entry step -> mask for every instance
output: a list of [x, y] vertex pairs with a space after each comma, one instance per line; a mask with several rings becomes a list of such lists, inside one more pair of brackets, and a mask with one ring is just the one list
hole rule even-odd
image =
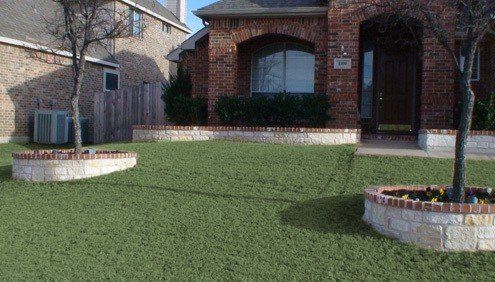
[[398, 134], [362, 134], [361, 137], [362, 140], [368, 140], [373, 141], [373, 140], [394, 141], [414, 142], [418, 140], [417, 135], [412, 135], [408, 134], [404, 135]]

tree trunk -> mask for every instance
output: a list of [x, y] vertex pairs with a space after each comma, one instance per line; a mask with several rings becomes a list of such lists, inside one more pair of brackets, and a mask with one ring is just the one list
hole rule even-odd
[[472, 88], [471, 81], [473, 64], [477, 46], [476, 41], [469, 35], [470, 40], [465, 40], [465, 46], [466, 48], [464, 54], [465, 58], [461, 73], [459, 74], [462, 99], [462, 106], [458, 131], [456, 137], [454, 170], [453, 189], [453, 200], [458, 203], [462, 203], [465, 202], [466, 172], [467, 165], [466, 162], [466, 151], [467, 143], [472, 122], [472, 118], [475, 101], [475, 96]]
[[473, 110], [475, 101], [475, 96], [471, 88], [467, 84], [463, 88], [462, 108], [459, 127], [456, 138], [455, 159], [454, 172], [453, 191], [454, 201], [460, 203], [465, 202], [466, 173], [466, 150], [469, 133], [471, 127]]
[[80, 119], [79, 102], [80, 94], [83, 80], [84, 76], [86, 59], [84, 54], [82, 54], [80, 59], [77, 65], [73, 67], [74, 77], [73, 94], [71, 98], [71, 108], [73, 123], [73, 133], [75, 152], [77, 154], [82, 154], [82, 139]]
[[72, 96], [71, 103], [72, 109], [73, 129], [73, 133], [75, 152], [77, 154], [81, 154], [82, 152], [82, 141], [81, 126], [79, 117], [80, 113], [79, 108], [79, 94], [77, 94]]

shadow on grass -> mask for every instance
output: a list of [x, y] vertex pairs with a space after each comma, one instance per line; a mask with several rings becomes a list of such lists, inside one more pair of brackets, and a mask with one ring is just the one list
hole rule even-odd
[[0, 166], [0, 182], [2, 182], [10, 180], [12, 175], [12, 165], [7, 165], [5, 166]]
[[368, 236], [372, 236], [373, 233], [371, 228], [365, 224], [362, 218], [364, 211], [364, 203], [362, 195], [344, 195], [321, 198], [297, 203], [280, 213], [282, 223], [288, 225], [317, 232], [343, 234], [351, 234]]
[[[280, 213], [280, 216], [282, 224], [318, 232], [340, 234], [347, 234], [363, 236], [377, 236], [369, 226], [365, 224], [362, 218], [364, 211], [364, 203], [362, 194], [351, 195], [333, 196], [301, 202], [289, 199], [257, 196], [228, 194], [224, 193], [217, 193], [194, 190], [189, 190], [153, 185], [141, 185], [112, 182], [99, 182], [99, 184], [120, 187], [125, 187], [149, 189], [171, 192], [179, 194], [210, 197], [246, 201], [260, 201], [291, 204], [291, 206]], [[71, 186], [84, 185], [88, 185], [83, 183], [73, 182]]]
[[[190, 195], [210, 197], [217, 198], [232, 199], [237, 200], [247, 200], [264, 201], [286, 203], [293, 204], [298, 202], [293, 200], [280, 198], [263, 197], [255, 196], [243, 195], [239, 195], [219, 193], [208, 192], [202, 191], [181, 189], [175, 188], [158, 186], [148, 185], [126, 184], [122, 183], [110, 182], [98, 182], [98, 184], [105, 185], [109, 185], [117, 187], [124, 187], [150, 189], [164, 191], [173, 192], [173, 193]], [[86, 186], [88, 183], [71, 182], [72, 186], [81, 185]]]

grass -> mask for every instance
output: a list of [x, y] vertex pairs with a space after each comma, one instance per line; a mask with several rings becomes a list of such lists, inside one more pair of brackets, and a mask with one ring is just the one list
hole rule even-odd
[[[294, 146], [220, 142], [182, 143], [112, 144], [104, 147], [136, 151], [140, 156], [139, 165], [135, 169], [89, 180], [52, 184], [35, 184], [10, 180], [11, 168], [10, 152], [26, 149], [19, 145], [0, 145], [0, 276], [4, 279], [154, 279], [163, 278], [170, 279], [303, 280], [307, 279], [374, 280], [472, 279], [491, 280], [495, 275], [495, 253], [437, 253], [402, 244], [378, 235], [362, 222], [363, 204], [362, 190], [370, 185], [385, 184], [417, 184], [448, 183], [451, 177], [452, 160], [382, 157], [354, 157], [354, 147]], [[481, 186], [495, 186], [495, 162], [470, 162], [469, 184]]]

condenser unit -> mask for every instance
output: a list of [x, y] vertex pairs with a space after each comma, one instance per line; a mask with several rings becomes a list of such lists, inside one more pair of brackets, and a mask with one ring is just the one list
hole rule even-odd
[[68, 142], [68, 134], [69, 132], [67, 119], [69, 115], [69, 111], [53, 110], [35, 110], [34, 131], [34, 142], [44, 144], [64, 144]]

